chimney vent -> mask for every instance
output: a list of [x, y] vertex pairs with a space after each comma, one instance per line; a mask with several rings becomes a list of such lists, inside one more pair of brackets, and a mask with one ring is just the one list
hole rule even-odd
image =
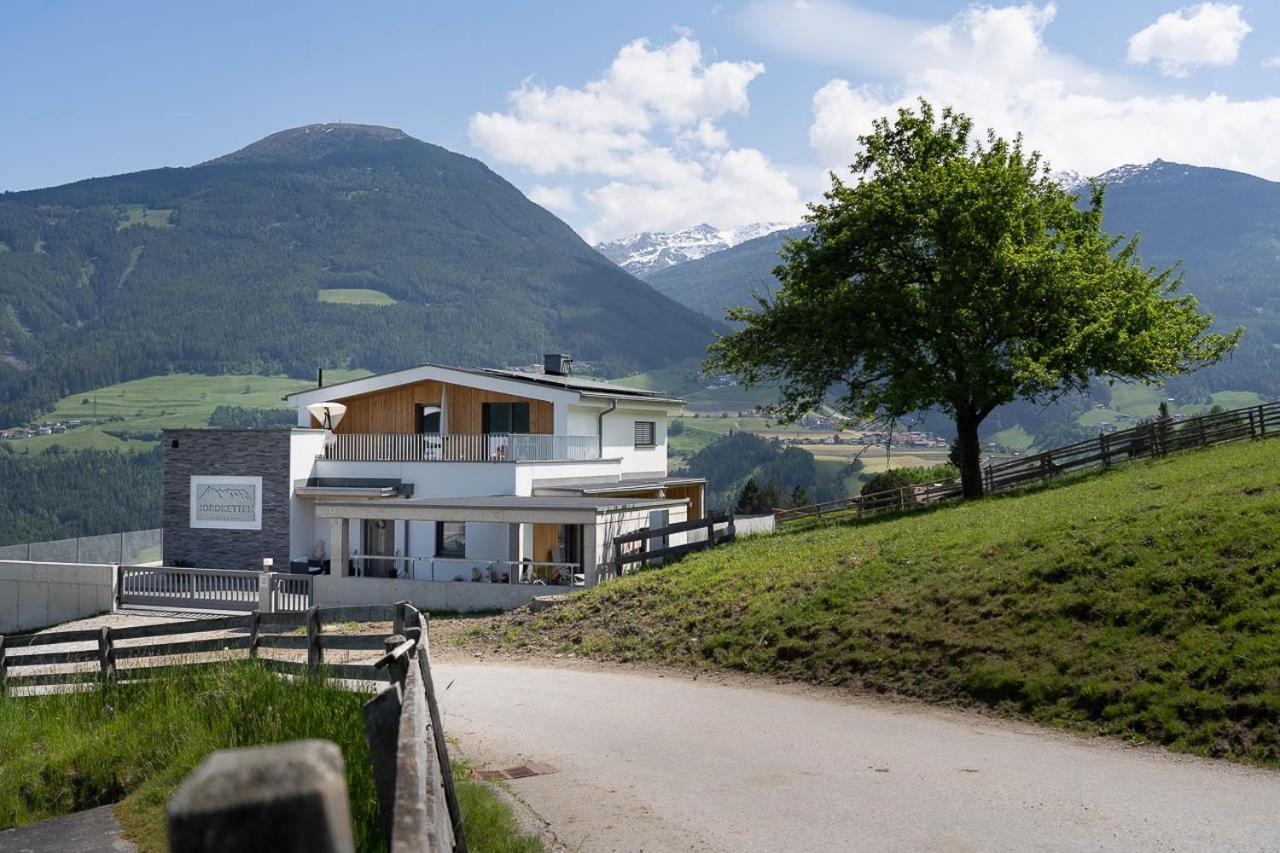
[[567, 354], [560, 353], [558, 354], [544, 354], [544, 372], [547, 375], [558, 376], [566, 376], [571, 375], [571, 370], [572, 358]]

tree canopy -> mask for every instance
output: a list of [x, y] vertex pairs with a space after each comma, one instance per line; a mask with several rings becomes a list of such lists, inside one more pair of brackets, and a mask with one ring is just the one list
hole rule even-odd
[[1113, 236], [1101, 230], [1104, 187], [1094, 182], [1086, 206], [1054, 182], [1041, 156], [991, 132], [976, 141], [970, 118], [947, 108], [939, 114], [923, 99], [918, 108], [876, 122], [852, 165], [853, 183], [835, 177], [823, 203], [811, 205], [809, 236], [788, 243], [775, 273], [782, 287], [772, 296], [758, 298], [755, 308], [732, 308], [728, 316], [743, 327], [713, 344], [708, 368], [738, 374], [747, 384], [776, 381], [782, 398], [771, 410], [785, 419], [796, 419], [834, 393], [843, 412], [862, 417], [894, 417], [938, 406], [955, 421], [965, 495], [982, 494], [977, 427], [995, 407], [1020, 398], [1040, 402], [1086, 390], [1094, 377], [1152, 382], [1215, 362], [1236, 345], [1241, 330], [1224, 335], [1208, 331], [1213, 317], [1200, 314], [1194, 297], [1177, 294], [1182, 279], [1177, 267], [1159, 270], [1142, 266], [1136, 237]]

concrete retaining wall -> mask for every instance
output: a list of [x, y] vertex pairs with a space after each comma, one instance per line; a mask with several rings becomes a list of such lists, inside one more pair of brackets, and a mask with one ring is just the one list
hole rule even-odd
[[112, 609], [115, 598], [116, 570], [115, 565], [0, 561], [0, 635], [38, 629], [68, 621], [89, 617]]
[[562, 586], [523, 584], [505, 584], [354, 577], [339, 577], [320, 575], [313, 578], [314, 604], [323, 606], [392, 604], [405, 599], [422, 610], [469, 612], [489, 610], [510, 610], [521, 606], [537, 596], [570, 592], [573, 588]]

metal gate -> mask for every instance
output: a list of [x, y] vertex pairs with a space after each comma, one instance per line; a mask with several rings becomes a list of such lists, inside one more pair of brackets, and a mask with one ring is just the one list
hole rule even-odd
[[310, 606], [312, 597], [311, 576], [259, 572], [255, 571], [123, 566], [119, 570], [118, 594], [120, 606], [136, 605], [201, 610], [252, 611], [261, 609], [267, 612], [304, 610]]

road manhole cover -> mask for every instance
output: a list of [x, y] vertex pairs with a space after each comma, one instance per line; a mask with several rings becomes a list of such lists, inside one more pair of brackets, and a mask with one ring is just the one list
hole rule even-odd
[[497, 780], [510, 780], [550, 774], [556, 772], [554, 768], [544, 764], [534, 763], [529, 763], [505, 769], [478, 769], [473, 772], [477, 778], [490, 781]]

